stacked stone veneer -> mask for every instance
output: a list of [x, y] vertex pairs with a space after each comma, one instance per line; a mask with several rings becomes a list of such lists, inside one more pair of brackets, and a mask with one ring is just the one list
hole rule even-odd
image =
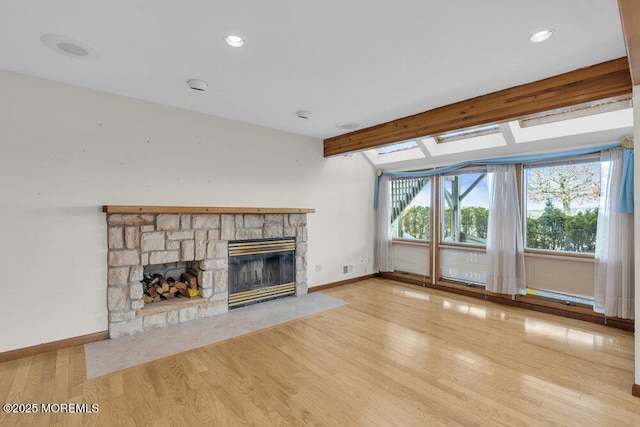
[[[108, 214], [108, 280], [107, 297], [109, 332], [111, 338], [228, 312], [228, 241], [236, 240], [289, 237], [296, 237], [296, 295], [307, 294], [307, 241], [306, 214]], [[188, 304], [180, 308], [180, 299], [173, 299], [165, 311], [158, 312], [159, 306], [151, 311], [155, 304], [149, 304], [149, 309], [145, 310], [142, 283], [144, 266], [187, 261], [198, 273], [198, 281], [203, 290], [199, 304], [192, 299], [184, 299]]]

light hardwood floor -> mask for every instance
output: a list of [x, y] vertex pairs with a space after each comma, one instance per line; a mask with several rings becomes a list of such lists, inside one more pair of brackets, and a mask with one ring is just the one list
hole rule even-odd
[[219, 343], [89, 380], [85, 376], [84, 350], [81, 346], [0, 364], [0, 403], [50, 403], [79, 402], [100, 404], [98, 414], [0, 414], [0, 425], [164, 425], [169, 426], [226, 425], [444, 425], [448, 426], [507, 425], [640, 426], [640, 399], [631, 396], [633, 360], [633, 334], [624, 331], [501, 305], [381, 279], [372, 279], [322, 292], [347, 301], [349, 305]]

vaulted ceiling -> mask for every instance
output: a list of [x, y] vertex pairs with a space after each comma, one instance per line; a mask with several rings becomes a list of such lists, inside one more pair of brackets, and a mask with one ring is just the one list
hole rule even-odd
[[[617, 0], [538, 0], [529, 2], [458, 0], [337, 1], [253, 0], [229, 2], [207, 0], [127, 1], [34, 0], [0, 2], [0, 68], [8, 70], [324, 139], [346, 133], [338, 124], [356, 123], [360, 129], [446, 105], [626, 56], [625, 44]], [[63, 35], [94, 47], [100, 56], [93, 61], [56, 53], [43, 45], [41, 36], [48, 34]], [[530, 43], [529, 35], [543, 29], [554, 29], [554, 36], [542, 43]], [[246, 42], [243, 48], [232, 48], [224, 43], [225, 35], [241, 35]], [[188, 88], [187, 79], [205, 79], [209, 88], [202, 93]], [[298, 109], [312, 112], [307, 120], [296, 116]]]

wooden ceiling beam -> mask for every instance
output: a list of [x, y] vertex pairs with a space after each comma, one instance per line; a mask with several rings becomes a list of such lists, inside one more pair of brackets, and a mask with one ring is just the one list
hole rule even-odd
[[634, 86], [640, 84], [640, 3], [636, 0], [618, 0], [619, 9], [626, 46], [628, 59], [632, 81]]
[[629, 67], [627, 58], [623, 57], [538, 81], [514, 87], [452, 104], [324, 140], [324, 156], [326, 157], [383, 146], [402, 141], [422, 137], [431, 136], [455, 130], [476, 126], [513, 120], [538, 113], [588, 102], [630, 94], [632, 89]]

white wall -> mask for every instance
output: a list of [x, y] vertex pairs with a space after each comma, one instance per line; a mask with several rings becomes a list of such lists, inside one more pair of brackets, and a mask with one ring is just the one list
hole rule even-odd
[[[0, 352], [107, 330], [106, 289], [107, 230], [102, 205], [132, 204], [137, 205], [236, 206], [316, 208], [316, 213], [309, 215], [308, 280], [310, 287], [359, 276], [372, 271], [367, 261], [373, 258], [373, 194], [374, 170], [360, 154], [351, 159], [322, 157], [322, 141], [310, 138], [8, 72], [0, 71], [0, 269]], [[354, 273], [342, 275], [342, 264], [354, 264]]]

